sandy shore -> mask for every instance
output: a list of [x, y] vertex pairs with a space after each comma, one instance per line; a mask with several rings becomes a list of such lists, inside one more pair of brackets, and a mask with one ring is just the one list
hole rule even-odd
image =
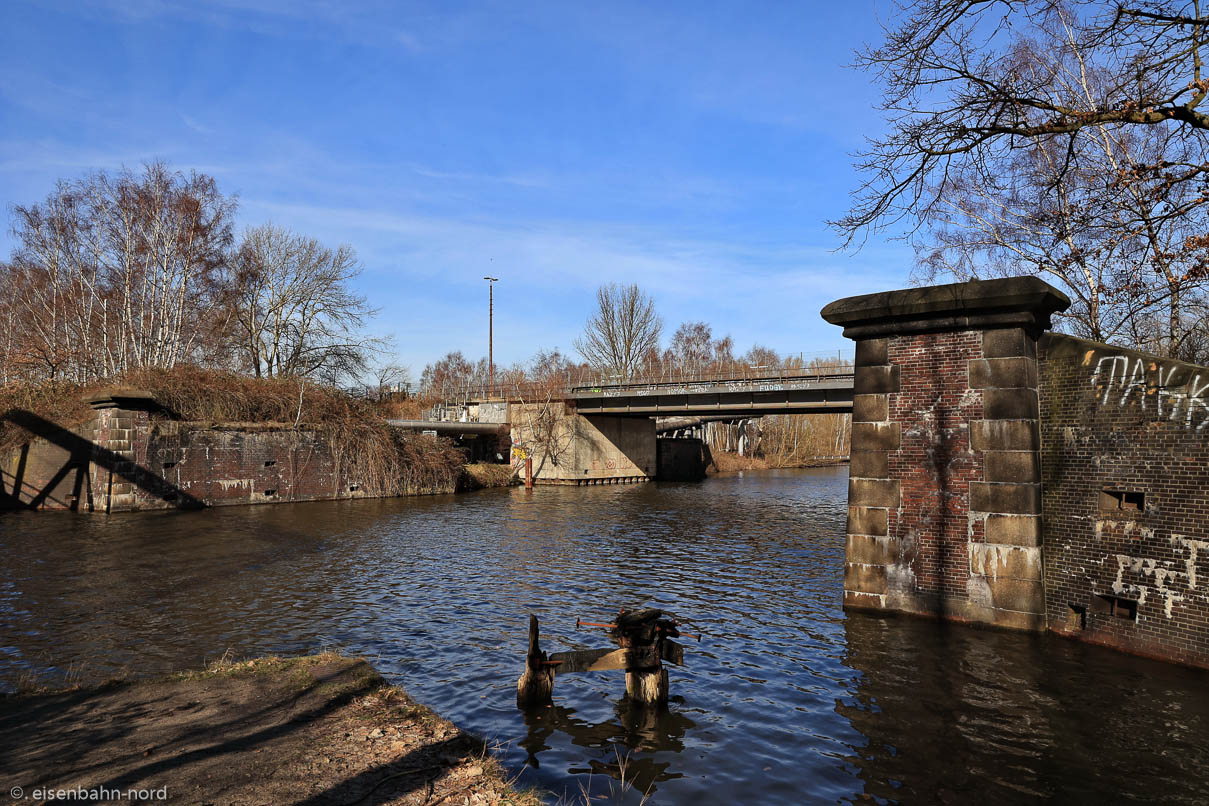
[[[482, 741], [465, 733], [388, 684], [363, 660], [327, 654], [290, 659], [268, 658], [231, 664], [160, 680], [112, 683], [97, 688], [15, 695], [0, 697], [0, 780], [8, 797], [31, 804], [70, 797], [45, 790], [75, 790], [76, 802], [157, 803], [216, 804], [298, 804], [340, 806], [388, 804], [540, 804], [536, 795], [514, 791]], [[79, 798], [81, 790], [103, 798]]]

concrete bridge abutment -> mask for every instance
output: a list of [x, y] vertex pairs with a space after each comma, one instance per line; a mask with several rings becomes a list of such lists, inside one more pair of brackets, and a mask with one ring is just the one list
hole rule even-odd
[[1045, 629], [1045, 606], [1042, 559], [1038, 339], [1049, 326], [1051, 314], [1070, 305], [1067, 296], [1036, 278], [1008, 278], [881, 293], [842, 299], [823, 308], [822, 315], [856, 342], [844, 607], [923, 614], [1026, 630]]
[[532, 459], [535, 482], [541, 484], [588, 485], [647, 482], [655, 477], [657, 465], [656, 425], [651, 418], [580, 413], [564, 401], [549, 401], [541, 403], [511, 404], [509, 414], [512, 429], [513, 461]]

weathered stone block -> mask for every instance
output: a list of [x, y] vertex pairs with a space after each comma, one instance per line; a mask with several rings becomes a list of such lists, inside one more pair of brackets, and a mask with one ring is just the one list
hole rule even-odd
[[997, 544], [971, 543], [969, 547], [970, 569], [971, 573], [990, 577], [1002, 577], [1040, 581], [1042, 577], [1041, 549], [1037, 547], [1026, 547]]
[[1038, 452], [1028, 451], [987, 451], [984, 455], [984, 480], [990, 482], [1029, 483], [1037, 483], [1041, 482], [1040, 471], [1040, 458]]
[[887, 588], [885, 567], [881, 565], [871, 565], [847, 562], [845, 566], [844, 585], [844, 590], [858, 591], [867, 593], [884, 594]]
[[899, 368], [895, 366], [856, 366], [854, 370], [854, 394], [881, 394], [899, 391]]
[[873, 594], [862, 592], [845, 590], [843, 594], [843, 607], [847, 609], [868, 610], [881, 610], [885, 609], [886, 596], [881, 594]]
[[888, 363], [888, 338], [860, 339], [855, 343], [855, 358], [854, 367], [884, 365]]
[[1007, 328], [985, 331], [983, 335], [983, 358], [1020, 357], [1036, 357], [1036, 341], [1030, 337], [1022, 328]]
[[888, 394], [858, 394], [853, 397], [853, 414], [852, 418], [854, 422], [879, 422], [888, 420]]
[[1005, 389], [994, 388], [983, 391], [983, 410], [985, 419], [994, 420], [1037, 419], [1039, 415], [1038, 395], [1034, 388], [1019, 388]]
[[998, 609], [1018, 611], [1040, 614], [1044, 612], [1044, 595], [1043, 586], [1040, 581], [1026, 580], [1003, 577], [996, 578], [986, 577], [986, 583], [990, 590], [993, 606]]
[[848, 498], [850, 506], [865, 507], [898, 508], [900, 502], [900, 482], [895, 480], [857, 479], [849, 478], [849, 494]]
[[888, 510], [883, 508], [873, 508], [862, 506], [849, 506], [846, 531], [850, 534], [884, 536], [888, 534]]
[[1023, 612], [1014, 610], [990, 609], [988, 623], [1000, 628], [1036, 632], [1042, 632], [1046, 629], [1045, 615], [1040, 612]]
[[970, 430], [971, 447], [978, 451], [1039, 451], [1038, 423], [1034, 420], [980, 420], [972, 422]]
[[895, 450], [900, 446], [901, 438], [901, 427], [899, 423], [881, 422], [853, 422], [851, 428], [851, 451], [882, 451]]
[[1039, 484], [990, 483], [980, 482], [971, 482], [969, 489], [969, 507], [971, 511], [982, 512], [1016, 514], [1038, 514], [1041, 510], [1041, 489]]
[[888, 478], [888, 457], [886, 451], [880, 450], [852, 450], [850, 454], [850, 460], [849, 473], [851, 477], [872, 478]]
[[897, 549], [896, 542], [893, 538], [854, 534], [849, 534], [847, 538], [846, 559], [848, 563], [854, 563], [885, 566], [896, 561]]
[[997, 388], [1038, 387], [1038, 375], [1037, 360], [1027, 357], [1009, 357], [1011, 358], [973, 359], [968, 362], [970, 388], [978, 389]]
[[987, 516], [984, 529], [986, 542], [1024, 546], [1038, 546], [1042, 545], [1041, 517], [1037, 515], [1024, 515], [992, 514]]

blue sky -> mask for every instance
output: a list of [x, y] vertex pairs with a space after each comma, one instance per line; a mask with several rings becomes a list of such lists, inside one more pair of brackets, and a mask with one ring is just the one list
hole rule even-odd
[[[876, 40], [889, 3], [847, 3], [363, 3], [305, 0], [122, 0], [96, 3], [0, 0], [0, 202], [31, 203], [47, 196], [56, 179], [155, 159], [213, 174], [224, 191], [240, 197], [239, 227], [272, 221], [329, 242], [353, 244], [364, 266], [359, 288], [381, 311], [374, 328], [397, 337], [399, 358], [417, 377], [424, 364], [455, 348], [474, 358], [486, 354], [486, 274], [496, 275], [496, 364], [527, 359], [538, 347], [570, 350], [602, 281], [636, 282], [653, 294], [669, 332], [684, 320], [706, 320], [743, 350], [757, 342], [784, 352], [835, 350], [849, 345], [817, 312], [833, 298], [906, 285], [913, 255], [903, 244], [873, 238], [859, 253], [836, 252], [840, 240], [823, 222], [843, 214], [856, 179], [849, 155], [882, 126], [869, 77], [846, 66], [864, 42]], [[12, 249], [7, 213], [0, 255]]]

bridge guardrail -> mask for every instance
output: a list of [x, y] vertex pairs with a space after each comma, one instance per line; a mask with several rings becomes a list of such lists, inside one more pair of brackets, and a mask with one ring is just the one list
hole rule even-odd
[[722, 387], [735, 390], [792, 389], [824, 384], [852, 382], [854, 375], [850, 367], [841, 367], [821, 371], [817, 368], [789, 369], [778, 367], [764, 371], [748, 368], [722, 372], [635, 377], [620, 383], [613, 377], [578, 378], [574, 381], [568, 377], [565, 383], [498, 384], [494, 387], [464, 390], [458, 394], [458, 406], [463, 407], [472, 402], [499, 401], [503, 400], [535, 402], [589, 393], [597, 393], [607, 396], [669, 392]]
[[567, 391], [572, 394], [598, 393], [605, 397], [670, 393], [719, 388], [738, 390], [772, 391], [780, 389], [793, 389], [820, 385], [826, 383], [838, 383], [851, 382], [854, 377], [853, 371], [758, 377], [705, 378], [590, 386], [576, 386]]

